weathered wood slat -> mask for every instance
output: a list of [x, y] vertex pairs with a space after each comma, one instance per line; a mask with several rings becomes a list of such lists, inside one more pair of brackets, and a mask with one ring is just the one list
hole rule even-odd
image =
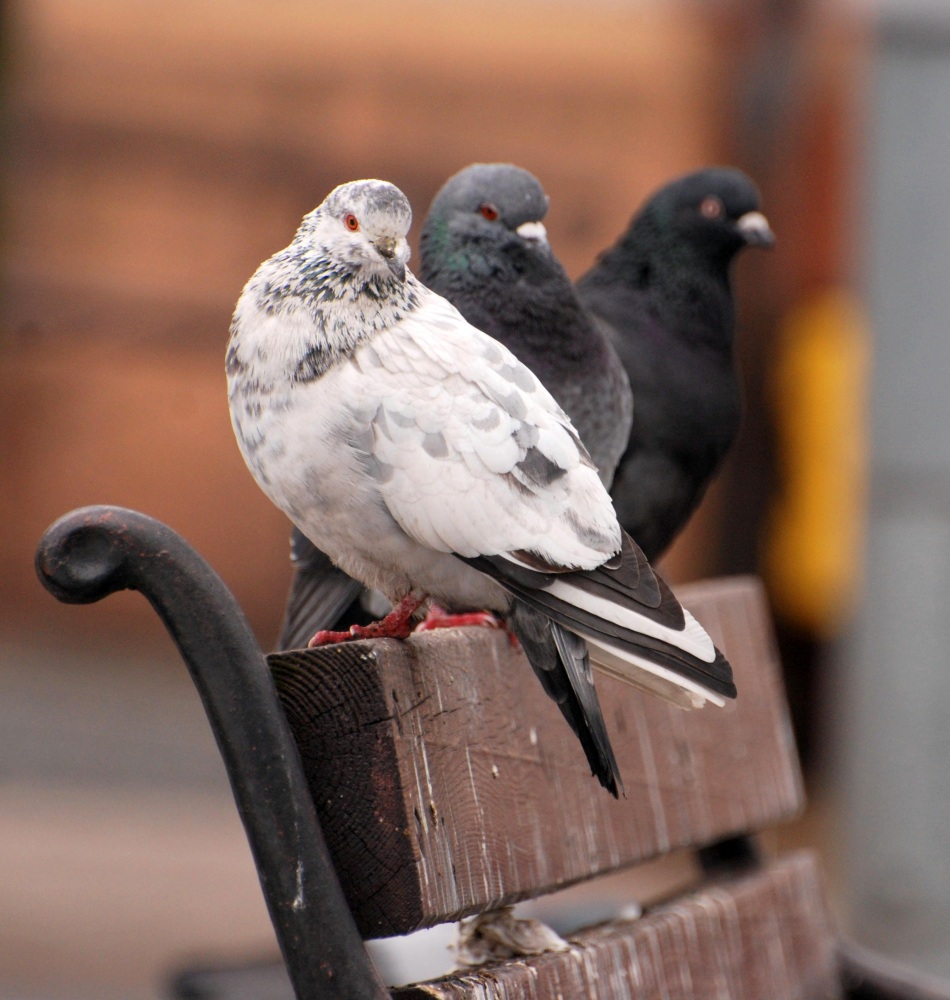
[[802, 790], [761, 584], [747, 577], [683, 587], [679, 594], [733, 663], [740, 699], [725, 709], [684, 712], [603, 676], [597, 684], [628, 796], [615, 802], [591, 777], [579, 745], [525, 661], [502, 633], [471, 629], [424, 634], [404, 642], [359, 643], [269, 657], [281, 698], [295, 735], [335, 863], [362, 932], [368, 937], [403, 933], [548, 890], [674, 849], [769, 825], [801, 808]]
[[787, 857], [754, 874], [713, 884], [674, 903], [659, 907], [638, 920], [616, 921], [570, 936], [571, 949], [482, 967], [468, 973], [394, 990], [394, 1000], [568, 1000], [656, 1000], [673, 996], [723, 1000], [830, 1000], [841, 996], [836, 953], [814, 855], [806, 851]]

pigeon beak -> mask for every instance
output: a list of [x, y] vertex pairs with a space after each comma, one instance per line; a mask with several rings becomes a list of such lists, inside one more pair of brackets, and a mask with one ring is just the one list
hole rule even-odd
[[406, 268], [405, 264], [406, 256], [401, 250], [396, 239], [392, 237], [383, 237], [376, 241], [374, 245], [386, 264], [391, 273], [400, 281], [405, 281], [406, 273]]
[[531, 221], [520, 224], [516, 229], [515, 232], [524, 239], [531, 242], [536, 242], [547, 245], [547, 235], [545, 226], [539, 221]]
[[773, 233], [766, 218], [761, 212], [753, 211], [743, 214], [737, 221], [737, 227], [741, 236], [748, 245], [769, 248], [773, 247], [776, 241]]

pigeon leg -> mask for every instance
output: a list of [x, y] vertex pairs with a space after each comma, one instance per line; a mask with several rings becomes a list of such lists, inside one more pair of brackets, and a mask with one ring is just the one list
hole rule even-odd
[[412, 633], [410, 622], [414, 614], [427, 598], [427, 594], [419, 597], [409, 593], [381, 620], [364, 626], [354, 625], [347, 631], [320, 630], [308, 642], [309, 648], [358, 639], [387, 638], [405, 639]]
[[486, 611], [471, 612], [456, 614], [451, 614], [447, 612], [437, 604], [431, 602], [426, 618], [416, 627], [415, 632], [429, 631], [436, 629], [475, 626], [503, 629], [507, 628], [505, 624], [494, 615]]

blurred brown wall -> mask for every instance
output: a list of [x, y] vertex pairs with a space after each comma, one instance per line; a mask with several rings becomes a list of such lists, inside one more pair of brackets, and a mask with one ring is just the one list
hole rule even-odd
[[[276, 630], [287, 582], [286, 523], [251, 482], [232, 439], [225, 396], [223, 354], [232, 304], [257, 263], [288, 242], [300, 218], [338, 182], [364, 176], [382, 176], [402, 186], [415, 206], [417, 225], [445, 177], [471, 161], [511, 160], [538, 174], [552, 199], [548, 227], [553, 246], [572, 274], [580, 273], [623, 227], [642, 196], [673, 174], [731, 157], [736, 147], [733, 100], [740, 56], [751, 34], [740, 2], [714, 17], [706, 6], [424, 3], [360, 5], [359, 18], [347, 6], [293, 0], [267, 5], [216, 0], [148, 5], [111, 1], [31, 0], [13, 7], [3, 228], [4, 290], [0, 340], [0, 516], [5, 527], [0, 553], [0, 617], [24, 629], [154, 629], [145, 603], [131, 598], [93, 612], [61, 608], [41, 591], [30, 568], [35, 543], [48, 522], [73, 507], [91, 503], [128, 504], [167, 521], [196, 545], [234, 590], [266, 645]], [[703, 550], [717, 494], [673, 559], [680, 576], [709, 565]]]
[[[32, 549], [47, 522], [76, 505], [104, 502], [134, 506], [167, 521], [196, 545], [237, 593], [265, 643], [273, 636], [286, 586], [286, 525], [246, 474], [231, 437], [221, 362], [232, 304], [256, 264], [289, 241], [300, 217], [339, 182], [361, 176], [384, 176], [407, 190], [419, 220], [446, 176], [473, 160], [513, 160], [538, 174], [551, 196], [551, 242], [571, 271], [578, 272], [615, 236], [644, 192], [676, 171], [715, 159], [720, 77], [708, 26], [681, 11], [536, 5], [367, 4], [359, 20], [339, 5], [312, 3], [76, 4], [69, 0], [38, 0], [15, 8], [5, 231], [5, 275], [0, 406], [3, 448], [2, 522], [6, 527], [0, 558], [4, 613], [31, 627], [90, 627], [93, 620], [54, 605], [31, 576]], [[115, 628], [141, 626], [147, 609], [134, 600], [100, 618]]]

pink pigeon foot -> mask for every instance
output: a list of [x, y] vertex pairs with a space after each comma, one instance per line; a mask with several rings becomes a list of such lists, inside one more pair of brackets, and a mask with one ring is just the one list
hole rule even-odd
[[413, 632], [410, 623], [414, 614], [426, 599], [426, 595], [419, 597], [410, 594], [405, 597], [381, 620], [365, 626], [353, 625], [346, 631], [320, 630], [307, 642], [310, 648], [359, 639], [390, 638], [405, 639]]
[[494, 615], [486, 611], [451, 614], [447, 612], [437, 604], [431, 603], [426, 618], [415, 628], [416, 632], [428, 631], [437, 629], [474, 626], [502, 629], [506, 629], [505, 624]]

